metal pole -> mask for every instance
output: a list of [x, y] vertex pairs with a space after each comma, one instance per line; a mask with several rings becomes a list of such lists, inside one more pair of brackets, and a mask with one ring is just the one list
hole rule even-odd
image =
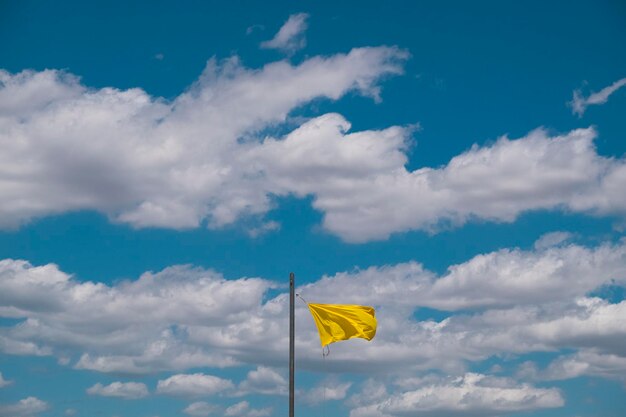
[[295, 346], [294, 342], [295, 338], [295, 293], [294, 274], [293, 271], [290, 275], [290, 284], [289, 319], [289, 417], [294, 417], [294, 402], [295, 394], [294, 396], [295, 373]]

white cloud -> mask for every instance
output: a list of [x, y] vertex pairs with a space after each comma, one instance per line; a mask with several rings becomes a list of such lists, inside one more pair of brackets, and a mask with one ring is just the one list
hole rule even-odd
[[242, 401], [240, 402], [235, 404], [231, 406], [226, 409], [224, 415], [227, 416], [238, 416], [242, 415], [245, 411], [249, 409], [249, 403], [246, 401]]
[[[365, 270], [328, 277], [299, 289], [309, 301], [367, 304], [376, 306], [379, 325], [375, 343], [357, 341], [333, 345], [332, 354], [336, 371], [388, 372], [392, 369], [417, 370], [438, 369], [455, 374], [464, 370], [466, 362], [479, 361], [498, 354], [523, 354], [535, 351], [557, 351], [564, 348], [575, 349], [597, 348], [604, 353], [626, 356], [620, 340], [626, 337], [626, 328], [619, 317], [626, 312], [626, 301], [616, 304], [583, 296], [603, 284], [624, 285], [626, 274], [626, 253], [623, 243], [616, 246], [604, 245], [592, 250], [575, 245], [556, 247], [535, 251], [503, 250], [478, 256], [460, 265], [450, 267], [447, 274], [439, 277], [414, 263]], [[416, 321], [412, 314], [417, 306], [451, 310], [475, 309], [479, 311], [453, 314], [443, 321]], [[304, 314], [297, 317], [304, 341], [314, 341], [316, 334], [310, 318]], [[311, 351], [318, 348], [311, 342], [308, 346]], [[313, 361], [312, 367], [319, 366], [317, 361]]]
[[0, 335], [0, 351], [8, 354], [19, 355], [46, 356], [51, 355], [52, 351], [50, 348], [37, 346], [35, 343], [29, 342], [22, 342]]
[[126, 399], [138, 399], [148, 396], [148, 390], [144, 383], [129, 382], [125, 383], [121, 382], [114, 382], [105, 386], [99, 383], [96, 384], [86, 390], [87, 394], [110, 397], [116, 397]]
[[350, 413], [350, 417], [378, 417], [410, 415], [415, 416], [452, 416], [456, 415], [471, 416], [490, 416], [501, 415], [505, 413], [560, 407], [564, 405], [564, 399], [558, 390], [553, 388], [538, 388], [525, 384], [518, 384], [511, 380], [477, 374], [468, 373], [461, 377], [431, 385], [424, 386], [416, 390], [395, 394], [381, 401], [376, 401], [371, 404], [355, 408]]
[[313, 302], [321, 300], [328, 302], [402, 306], [413, 307], [419, 306], [451, 311], [472, 308], [481, 308], [524, 305], [558, 301], [569, 301], [578, 296], [584, 295], [601, 285], [613, 282], [626, 284], [626, 240], [616, 244], [604, 244], [591, 249], [574, 244], [529, 251], [514, 249], [504, 249], [476, 256], [464, 263], [450, 266], [444, 275], [439, 276], [423, 268], [421, 264], [414, 262], [404, 263], [391, 266], [374, 267], [349, 273], [339, 273], [304, 286], [299, 289], [307, 300]]
[[[213, 328], [244, 320], [260, 308], [264, 292], [275, 285], [271, 282], [254, 278], [228, 281], [215, 272], [187, 267], [171, 267], [157, 274], [147, 273], [134, 282], [123, 282], [113, 287], [91, 282], [79, 283], [53, 265], [34, 267], [22, 261], [0, 260], [0, 314], [6, 317], [28, 318], [7, 332], [3, 329], [0, 336], [8, 342], [0, 344], [0, 348], [9, 346], [5, 353], [32, 354], [44, 350], [50, 355], [53, 350], [48, 345], [54, 346], [54, 353], [64, 357], [64, 352], [84, 352], [75, 367], [106, 372], [152, 372], [165, 369], [185, 369], [196, 366], [230, 366], [235, 363], [233, 359], [184, 342], [184, 325], [207, 323]], [[30, 348], [24, 352], [14, 350], [21, 344]], [[178, 334], [171, 326], [182, 326]]]
[[[380, 307], [377, 312], [379, 326], [375, 342], [354, 341], [354, 343], [346, 342], [332, 346], [333, 370], [337, 372], [360, 372], [374, 374], [388, 374], [396, 372], [411, 372], [435, 369], [452, 374], [463, 372], [469, 363], [484, 360], [494, 355], [522, 355], [532, 352], [548, 352], [569, 349], [575, 350], [593, 348], [603, 353], [626, 357], [622, 341], [626, 335], [626, 326], [620, 318], [626, 313], [626, 301], [619, 304], [611, 304], [596, 298], [584, 298], [575, 303], [551, 303], [541, 306], [530, 306], [491, 310], [478, 314], [456, 314], [440, 322], [414, 320], [410, 311], [396, 311], [392, 308]], [[307, 328], [300, 341], [301, 358], [298, 364], [309, 369], [318, 369], [321, 359], [316, 358], [314, 352], [319, 349], [313, 341], [316, 335], [304, 315], [299, 325]]]
[[[318, 98], [335, 100], [352, 91], [377, 98], [380, 92], [377, 83], [381, 77], [400, 73], [407, 53], [396, 48], [355, 48], [347, 54], [311, 58], [294, 67], [286, 61], [273, 62], [258, 70], [245, 69], [236, 57], [218, 63], [212, 58], [197, 82], [171, 102], [147, 94], [141, 89], [119, 90], [112, 88], [93, 90], [81, 85], [76, 77], [53, 70], [40, 72], [24, 71], [18, 74], [0, 73], [0, 166], [0, 227], [15, 227], [33, 218], [75, 210], [96, 210], [107, 214], [111, 219], [138, 227], [191, 228], [206, 222], [212, 227], [220, 227], [245, 216], [265, 213], [270, 207], [270, 197], [278, 190], [270, 167], [251, 161], [263, 146], [264, 128], [284, 125], [290, 112]], [[335, 125], [337, 116], [320, 120]], [[282, 190], [287, 195], [295, 190]]]
[[256, 238], [262, 235], [275, 231], [280, 230], [281, 226], [279, 222], [273, 221], [269, 221], [262, 224], [258, 227], [253, 227], [248, 230], [248, 235], [253, 238]]
[[572, 233], [566, 232], [560, 232], [556, 231], [558, 232], [553, 232], [542, 235], [534, 244], [535, 249], [540, 250], [545, 249], [565, 243], [573, 237]]
[[[39, 109], [75, 98], [83, 92], [84, 88], [80, 86], [78, 78], [73, 75], [53, 70], [45, 70], [40, 72], [30, 71], [24, 71], [13, 75], [0, 69], [0, 115], [3, 119], [2, 128], [11, 126], [6, 124], [6, 117], [21, 117], [26, 116]], [[6, 133], [3, 128], [2, 132]]]
[[383, 401], [389, 397], [387, 386], [380, 381], [370, 378], [362, 384], [360, 391], [351, 395], [344, 403], [352, 408], [357, 408]]
[[246, 413], [245, 414], [246, 417], [266, 417], [271, 415], [273, 410], [272, 407], [264, 407], [266, 408], [251, 409]]
[[349, 389], [353, 384], [350, 382], [343, 382], [333, 379], [328, 379], [317, 386], [309, 390], [301, 397], [304, 402], [311, 404], [318, 404], [326, 401], [343, 400], [346, 396]]
[[626, 85], [626, 78], [621, 79], [616, 81], [598, 92], [592, 93], [587, 97], [583, 97], [581, 90], [575, 90], [573, 94], [573, 98], [569, 105], [571, 106], [573, 114], [579, 115], [577, 116], [581, 118], [589, 105], [596, 105], [605, 104], [613, 93]]
[[518, 374], [523, 377], [531, 379], [544, 380], [562, 380], [586, 376], [592, 376], [621, 381], [626, 387], [626, 354], [619, 355], [602, 353], [595, 349], [583, 349], [573, 354], [563, 355], [552, 361], [545, 369], [540, 370], [534, 362], [526, 362], [521, 365]]
[[475, 146], [451, 159], [443, 168], [424, 167], [411, 171], [405, 169], [412, 128], [393, 126], [380, 130], [350, 132], [350, 124], [341, 114], [329, 113], [304, 122], [293, 120], [296, 128], [279, 138], [267, 137], [268, 128], [292, 128], [288, 114], [317, 98], [338, 99], [352, 90], [379, 99], [379, 79], [401, 73], [407, 53], [396, 48], [355, 48], [347, 54], [311, 58], [295, 66], [281, 60], [257, 70], [245, 69], [235, 57], [221, 63], [211, 60], [197, 82], [171, 102], [147, 94], [142, 90], [88, 89], [75, 77], [57, 71], [1, 73], [0, 100], [0, 227], [15, 227], [33, 218], [76, 210], [95, 210], [106, 214], [114, 221], [144, 227], [192, 228], [205, 224], [216, 229], [246, 217], [260, 223], [249, 228], [252, 237], [276, 225], [261, 218], [272, 208], [273, 199], [286, 196], [312, 197], [313, 207], [323, 213], [323, 228], [347, 241], [360, 242], [388, 238], [390, 234], [414, 230], [436, 231], [478, 219], [511, 223], [522, 213], [532, 210], [559, 210], [622, 218], [626, 217], [626, 159], [600, 156], [593, 145], [597, 134], [592, 127], [552, 136], [540, 128], [515, 141], [505, 136], [488, 146]]
[[233, 389], [234, 385], [231, 381], [211, 375], [198, 373], [194, 374], [180, 374], [174, 375], [164, 380], [159, 380], [157, 386], [157, 393], [178, 396], [186, 396], [190, 397], [214, 395], [218, 393]]
[[247, 375], [246, 379], [239, 384], [239, 391], [236, 395], [246, 395], [252, 393], [270, 395], [287, 395], [287, 382], [284, 376], [269, 367], [259, 366], [257, 369], [250, 371]]
[[271, 415], [272, 409], [270, 408], [266, 408], [260, 409], [250, 408], [250, 404], [246, 401], [242, 401], [227, 408], [224, 412], [224, 417], [265, 417]]
[[[301, 192], [315, 195], [313, 206], [324, 213], [323, 227], [351, 243], [387, 238], [391, 233], [419, 229], [433, 231], [452, 226], [458, 226], [476, 218], [500, 222], [513, 222], [522, 212], [541, 209], [561, 209], [598, 215], [624, 215], [626, 211], [626, 197], [619, 190], [626, 187], [626, 165], [623, 159], [611, 159], [598, 156], [592, 143], [597, 134], [592, 128], [575, 130], [561, 136], [551, 137], [543, 130], [536, 130], [517, 140], [501, 137], [494, 145], [474, 148], [453, 158], [442, 168], [423, 168], [409, 172], [405, 168], [406, 157], [400, 145], [406, 133], [391, 129], [378, 134], [386, 137], [387, 151], [366, 152], [378, 161], [379, 167], [368, 166], [368, 170], [358, 173], [357, 169], [333, 178], [328, 178], [328, 169], [319, 164], [310, 170], [310, 162], [306, 164], [307, 172], [314, 173], [307, 182], [290, 170], [283, 173], [284, 181], [294, 181], [288, 184]], [[300, 165], [291, 158], [285, 158], [282, 164], [293, 163], [292, 169]], [[378, 146], [383, 146], [383, 141], [377, 139]], [[289, 143], [289, 137], [280, 144]]]
[[217, 408], [215, 405], [204, 402], [195, 402], [186, 407], [183, 411], [184, 413], [195, 417], [205, 417], [211, 414], [217, 410]]
[[[374, 343], [356, 340], [333, 345], [332, 354], [337, 370], [373, 373], [411, 368], [416, 370], [437, 369], [457, 373], [463, 371], [467, 361], [481, 360], [495, 354], [597, 348], [603, 354], [626, 356], [618, 340], [626, 335], [626, 328], [618, 318], [625, 314], [626, 302], [612, 304], [587, 295], [601, 286], [626, 284], [626, 241], [589, 248], [573, 244], [530, 250], [504, 249], [475, 257], [438, 275], [413, 262], [336, 274], [298, 288], [308, 301], [375, 305], [380, 326]], [[79, 281], [51, 265], [36, 267], [23, 261], [5, 260], [0, 261], [0, 316], [24, 320], [0, 330], [0, 348], [13, 347], [4, 353], [35, 354], [43, 350], [60, 358], [70, 358], [74, 367], [105, 372], [146, 373], [167, 370], [183, 370], [204, 366], [219, 367], [249, 364], [257, 366], [230, 394], [245, 393], [284, 394], [285, 378], [270, 367], [282, 365], [287, 345], [287, 296], [283, 293], [267, 300], [267, 290], [278, 284], [256, 278], [227, 280], [213, 271], [181, 266], [143, 275], [137, 280], [110, 285]], [[321, 364], [319, 338], [306, 306], [298, 304], [296, 309], [299, 367], [317, 370]], [[460, 312], [442, 321], [417, 321], [412, 313], [421, 307]], [[15, 351], [14, 346], [29, 345], [28, 351]], [[177, 387], [173, 378], [162, 381], [164, 391], [167, 380]]]
[[[484, 348], [511, 352], [548, 351], [567, 347], [574, 348], [582, 348], [595, 347], [604, 352], [626, 355], [626, 351], [619, 340], [626, 336], [626, 323], [621, 323], [617, 318], [626, 313], [626, 301], [616, 304], [611, 304], [597, 298], [581, 298], [571, 304], [549, 304], [545, 306], [515, 307], [507, 310], [488, 311], [478, 316], [455, 319], [451, 318], [448, 324], [454, 332], [461, 332], [465, 326], [466, 341], [469, 348], [473, 343]], [[477, 330], [481, 325], [485, 326], [484, 330]]]
[[1, 372], [0, 373], [0, 388], [6, 387], [7, 386], [11, 384], [12, 384], [13, 381], [8, 380], [4, 379], [4, 378]]
[[27, 397], [14, 404], [6, 405], [0, 405], [0, 417], [30, 417], [47, 410], [49, 407], [47, 403], [35, 397]]
[[306, 39], [304, 35], [308, 25], [307, 24], [308, 14], [304, 13], [300, 13], [298, 14], [290, 15], [288, 19], [283, 25], [272, 39], [261, 43], [261, 47], [267, 49], [278, 49], [288, 53], [292, 53], [306, 46]]

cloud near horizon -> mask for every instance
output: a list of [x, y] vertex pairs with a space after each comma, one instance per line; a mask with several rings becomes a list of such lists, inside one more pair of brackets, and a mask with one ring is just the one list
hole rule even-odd
[[[439, 276], [415, 262], [384, 266], [327, 276], [298, 288], [308, 300], [375, 305], [380, 326], [375, 344], [356, 340], [333, 346], [333, 372], [361, 372], [374, 378], [434, 370], [462, 377], [470, 364], [498, 355], [522, 355], [534, 352], [570, 351], [540, 375], [550, 380], [589, 375], [617, 379], [617, 372], [610, 372], [609, 364], [624, 364], [626, 353], [624, 349], [626, 302], [612, 303], [590, 294], [608, 285], [625, 287], [626, 279], [626, 242], [609, 243], [587, 248], [561, 239], [539, 239], [544, 242], [531, 250], [504, 249], [474, 257], [463, 263], [451, 266]], [[54, 355], [75, 368], [108, 373], [142, 374], [163, 371], [180, 371], [200, 367], [256, 367], [240, 383], [205, 374], [175, 374], [159, 381], [155, 393], [194, 398], [211, 393], [235, 397], [251, 394], [285, 395], [286, 381], [274, 368], [283, 364], [287, 345], [287, 297], [283, 292], [266, 300], [267, 291], [278, 284], [257, 277], [226, 280], [214, 271], [186, 266], [171, 267], [157, 273], [144, 273], [138, 280], [109, 285], [79, 280], [59, 270], [55, 265], [33, 266], [24, 261], [0, 260], [0, 316], [20, 320], [0, 330], [0, 350], [9, 355]], [[561, 400], [558, 392], [518, 384], [510, 391], [501, 392], [473, 379], [469, 382], [440, 382], [452, 393], [475, 392], [478, 398], [470, 410], [504, 411], [498, 398], [509, 399], [508, 411], [558, 406]], [[407, 385], [394, 393], [392, 402], [362, 404], [355, 408], [355, 415], [402, 415], [407, 410], [423, 410], [426, 390], [411, 391]], [[304, 305], [296, 309], [299, 368], [313, 370], [321, 366], [317, 333]], [[413, 313], [424, 307], [450, 311], [449, 317], [441, 320], [419, 319]], [[120, 395], [129, 385], [90, 387], [95, 395]], [[335, 380], [336, 399], [347, 397], [351, 385]], [[465, 410], [461, 405], [440, 400], [434, 404], [440, 410]], [[532, 394], [538, 401], [522, 402], [524, 393]], [[207, 411], [198, 405], [197, 413]]]
[[20, 400], [16, 403], [12, 404], [0, 404], [0, 417], [32, 417], [49, 409], [48, 403], [32, 396]]
[[183, 410], [184, 413], [195, 417], [205, 417], [216, 411], [218, 407], [212, 404], [202, 401], [192, 403]]
[[431, 385], [425, 385], [413, 390], [377, 398], [373, 397], [367, 398], [362, 395], [360, 401], [365, 403], [358, 406], [350, 411], [350, 417], [369, 417], [414, 416], [495, 416], [516, 412], [546, 408], [556, 408], [561, 407], [566, 403], [560, 391], [554, 388], [537, 388], [527, 384], [519, 384], [509, 378], [492, 377], [474, 373], [468, 373], [460, 377], [443, 379]]
[[194, 374], [176, 374], [164, 380], [158, 380], [156, 393], [161, 394], [186, 397], [198, 397], [212, 395], [235, 388], [231, 381], [216, 376], [199, 373]]
[[[587, 375], [623, 381], [622, 372], [626, 367], [626, 351], [622, 342], [626, 336], [626, 301], [613, 303], [591, 295], [605, 286], [626, 286], [626, 241], [587, 247], [568, 242], [566, 234], [559, 232], [541, 238], [532, 250], [503, 249], [474, 257], [438, 275], [415, 261], [335, 274], [297, 288], [308, 300], [375, 305], [380, 328], [374, 344], [355, 340], [332, 346], [333, 372], [357, 372], [378, 379], [399, 381], [385, 399], [358, 400], [358, 391], [348, 382], [330, 381], [329, 400], [347, 399], [352, 408], [352, 417], [380, 417], [435, 413], [472, 413], [484, 415], [561, 406], [564, 401], [558, 390], [480, 375], [466, 374], [470, 364], [501, 355], [523, 355], [535, 352], [564, 352], [543, 371], [531, 363], [517, 377], [534, 381], [567, 379]], [[266, 292], [279, 284], [260, 278], [224, 279], [218, 272], [180, 265], [112, 285], [79, 280], [51, 265], [34, 266], [24, 261], [0, 260], [0, 316], [20, 320], [0, 330], [0, 351], [14, 355], [53, 355], [71, 367], [106, 373], [141, 374], [207, 367], [253, 367], [244, 379], [237, 382], [207, 374], [174, 374], [158, 381], [155, 393], [196, 399], [210, 394], [233, 398], [254, 394], [285, 396], [287, 380], [275, 369], [283, 365], [287, 344], [287, 296], [283, 293], [267, 298]], [[296, 305], [298, 363], [301, 369], [315, 370], [321, 366], [317, 332], [305, 306]], [[139, 399], [149, 393], [145, 384], [115, 382], [107, 386], [98, 384], [88, 389], [89, 394]], [[410, 381], [402, 376], [427, 371], [442, 372], [460, 379]], [[419, 319], [415, 314], [421, 307], [450, 312], [446, 319]], [[185, 409], [188, 415], [203, 415], [214, 408], [199, 401]], [[240, 404], [229, 412], [234, 414], [241, 407], [241, 416], [269, 413], [264, 409], [245, 408]], [[319, 398], [319, 387], [299, 394], [313, 405]], [[476, 399], [468, 403], [459, 400], [466, 395]], [[429, 392], [449, 393], [435, 398]]]
[[149, 393], [146, 385], [142, 383], [130, 382], [114, 382], [105, 386], [100, 383], [94, 385], [86, 390], [87, 394], [108, 397], [116, 397], [126, 399], [139, 399], [147, 396]]

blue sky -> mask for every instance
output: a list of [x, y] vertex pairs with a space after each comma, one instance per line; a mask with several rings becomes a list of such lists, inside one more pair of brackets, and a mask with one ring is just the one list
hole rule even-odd
[[287, 415], [287, 284], [289, 271], [295, 272], [299, 289], [308, 301], [374, 305], [380, 326], [374, 341], [355, 340], [331, 345], [331, 355], [323, 361], [313, 322], [302, 302], [297, 307], [297, 415], [364, 417], [429, 416], [493, 416], [618, 417], [626, 405], [626, 299], [626, 191], [624, 112], [626, 108], [626, 8], [622, 2], [389, 2], [385, 3], [255, 2], [66, 2], [0, 2], [0, 416], [206, 416], [255, 417]]

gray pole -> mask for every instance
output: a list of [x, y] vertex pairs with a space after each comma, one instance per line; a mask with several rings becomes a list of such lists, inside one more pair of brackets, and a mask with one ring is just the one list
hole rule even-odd
[[295, 346], [294, 342], [295, 336], [295, 295], [294, 273], [290, 273], [290, 284], [289, 319], [289, 417], [294, 417], [294, 400], [295, 396], [294, 394], [295, 372]]

